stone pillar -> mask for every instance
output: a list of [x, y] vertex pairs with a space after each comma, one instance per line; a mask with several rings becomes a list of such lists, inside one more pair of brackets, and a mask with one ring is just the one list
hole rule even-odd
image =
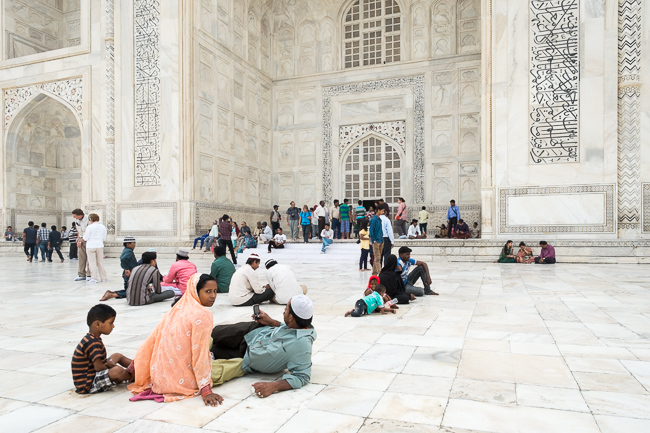
[[640, 231], [640, 213], [641, 202], [639, 152], [640, 144], [640, 121], [639, 110], [640, 88], [641, 20], [641, 8], [642, 0], [618, 0], [618, 36], [618, 65], [619, 69], [618, 88], [618, 229], [619, 237], [635, 237]]
[[481, 102], [481, 199], [482, 203], [481, 212], [481, 237], [490, 239], [496, 237], [494, 217], [497, 206], [495, 190], [493, 158], [492, 102], [492, 52], [493, 48], [492, 25], [492, 0], [482, 0], [482, 7], [481, 20], [482, 30], [481, 39], [482, 43], [481, 56], [481, 77], [482, 81]]
[[105, 224], [109, 235], [116, 235], [116, 210], [115, 179], [115, 66], [114, 43], [114, 0], [105, 0], [105, 35], [104, 39], [105, 57], [105, 86], [104, 90], [105, 118], [105, 140], [107, 159], [107, 184], [106, 207]]

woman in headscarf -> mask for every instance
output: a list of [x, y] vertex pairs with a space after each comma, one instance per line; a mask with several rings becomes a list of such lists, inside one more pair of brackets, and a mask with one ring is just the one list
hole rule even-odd
[[534, 257], [531, 247], [526, 246], [525, 242], [521, 241], [519, 245], [519, 250], [515, 258], [516, 263], [520, 263], [529, 264], [534, 262]]
[[215, 406], [222, 403], [223, 398], [217, 394], [212, 393], [210, 341], [213, 324], [212, 313], [205, 307], [211, 307], [216, 299], [217, 289], [216, 279], [207, 274], [200, 275], [196, 273], [189, 280], [185, 294], [162, 319], [155, 329], [138, 350], [134, 360], [135, 380], [128, 388], [133, 394], [146, 393], [137, 397], [144, 398], [163, 397], [165, 402], [169, 402], [201, 395], [206, 405]]
[[[399, 272], [396, 272], [397, 264], [397, 256], [390, 254], [392, 255], [387, 256], [384, 262], [384, 266], [379, 275], [379, 279], [386, 288], [386, 294], [390, 296], [391, 299], [397, 298], [399, 304], [408, 304], [410, 300], [415, 300], [414, 296], [406, 293], [404, 285]], [[401, 272], [401, 267], [398, 271]]]
[[515, 257], [513, 253], [513, 242], [512, 240], [508, 240], [502, 249], [499, 258], [496, 262], [501, 263], [514, 263], [515, 261]]

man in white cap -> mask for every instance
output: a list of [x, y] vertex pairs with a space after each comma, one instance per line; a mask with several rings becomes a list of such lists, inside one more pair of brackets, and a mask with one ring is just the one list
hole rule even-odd
[[114, 291], [107, 290], [100, 301], [104, 301], [115, 298], [125, 298], [131, 271], [138, 265], [138, 261], [135, 256], [134, 251], [136, 244], [136, 239], [132, 236], [126, 236], [123, 241], [124, 248], [120, 257], [120, 263], [123, 270], [124, 290]]
[[229, 290], [229, 299], [234, 306], [250, 306], [271, 300], [275, 295], [269, 284], [262, 286], [259, 282], [256, 271], [259, 267], [261, 260], [257, 254], [252, 253], [247, 260], [245, 265], [236, 270], [231, 279]]
[[182, 296], [185, 292], [187, 287], [187, 283], [192, 275], [198, 272], [195, 265], [189, 261], [189, 251], [184, 248], [178, 248], [176, 255], [176, 261], [170, 268], [168, 274], [163, 277], [163, 283], [162, 290], [173, 290], [176, 296]]
[[271, 288], [275, 292], [274, 302], [280, 304], [287, 304], [293, 296], [301, 294], [306, 294], [306, 287], [300, 286], [297, 281], [295, 274], [291, 267], [287, 265], [279, 264], [275, 259], [270, 259], [265, 262], [266, 272], [266, 278]]
[[291, 297], [285, 308], [284, 315], [284, 323], [274, 320], [261, 310], [254, 322], [243, 322], [230, 325], [216, 325], [212, 333], [213, 343], [212, 350], [215, 360], [212, 364], [212, 375], [213, 385], [219, 385], [228, 380], [248, 374], [257, 373], [271, 374], [289, 370], [279, 381], [269, 382], [257, 382], [252, 384], [258, 397], [263, 398], [280, 391], [300, 388], [310, 382], [312, 362], [311, 358], [313, 342], [316, 338], [316, 332], [311, 324], [314, 310], [313, 302], [304, 294]]

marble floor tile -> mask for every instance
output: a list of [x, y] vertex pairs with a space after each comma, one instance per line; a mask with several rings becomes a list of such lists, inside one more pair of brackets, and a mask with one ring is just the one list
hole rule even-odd
[[518, 406], [525, 406], [554, 409], [581, 412], [590, 412], [590, 411], [580, 391], [575, 389], [516, 384], [516, 397]]
[[375, 407], [369, 417], [376, 418], [424, 424], [431, 426], [439, 426], [441, 422], [447, 401], [447, 398], [409, 394], [386, 392]]
[[626, 369], [646, 388], [646, 390], [650, 391], [650, 362], [646, 361], [633, 361], [623, 360], [621, 362]]
[[304, 409], [293, 417], [276, 432], [279, 433], [293, 433], [298, 432], [329, 433], [333, 432], [342, 433], [353, 433], [358, 431], [364, 421], [363, 417], [352, 416], [310, 409]]
[[535, 343], [516, 341], [510, 341], [510, 349], [511, 353], [516, 354], [532, 355], [551, 356], [561, 356], [555, 344], [547, 344]]
[[550, 386], [577, 388], [577, 385], [569, 369], [564, 361], [561, 357], [512, 354], [511, 358], [514, 371], [515, 380], [517, 383]]
[[13, 400], [2, 398], [0, 398], [0, 415], [3, 415], [12, 411], [28, 405], [30, 403], [21, 401]]
[[458, 377], [479, 380], [499, 382], [515, 382], [514, 369], [512, 359], [512, 355], [508, 353], [481, 351], [465, 350], [463, 352], [458, 372]]
[[347, 371], [351, 371], [344, 367], [332, 366], [312, 365], [310, 383], [321, 384], [326, 385], [330, 384], [342, 374]]
[[240, 403], [240, 400], [229, 398], [224, 398], [223, 404], [215, 407], [207, 407], [201, 398], [192, 398], [179, 401], [172, 404], [166, 404], [154, 411], [143, 417], [143, 419], [200, 428], [210, 422]]
[[331, 412], [362, 417], [367, 417], [382, 396], [384, 392], [364, 389], [343, 387], [344, 386], [328, 386], [319, 393], [307, 403], [307, 407], [316, 410]]
[[131, 396], [129, 391], [121, 392], [107, 400], [97, 400], [97, 403], [84, 409], [78, 413], [82, 415], [102, 417], [120, 421], [125, 421], [129, 422], [137, 420], [159, 408], [165, 403], [155, 403], [153, 400], [132, 402], [128, 400]]
[[389, 386], [388, 391], [395, 393], [407, 393], [412, 394], [445, 397], [449, 395], [453, 382], [452, 378], [437, 377], [431, 376], [422, 376], [406, 374], [398, 374]]
[[17, 409], [0, 416], [0, 425], [3, 431], [14, 433], [28, 433], [55, 422], [74, 413], [69, 410], [32, 404]]
[[452, 378], [456, 376], [461, 354], [461, 350], [429, 348], [421, 347], [416, 349], [412, 356], [405, 366], [402, 372], [406, 374], [431, 376]]
[[463, 348], [464, 350], [487, 351], [492, 351], [510, 353], [510, 344], [508, 341], [500, 340], [476, 339], [466, 339]]
[[85, 433], [89, 432], [96, 433], [111, 433], [116, 431], [127, 424], [125, 422], [110, 420], [104, 418], [83, 416], [79, 415], [71, 415], [40, 429], [36, 430], [35, 433]]
[[646, 395], [596, 391], [584, 391], [583, 394], [586, 402], [594, 415], [610, 415], [624, 417], [650, 419], [650, 396]]
[[628, 418], [612, 416], [596, 415], [595, 418], [600, 428], [602, 433], [646, 433], [650, 431], [650, 420], [646, 419]]
[[624, 393], [635, 394], [648, 394], [647, 391], [635, 377], [630, 374], [610, 374], [598, 373], [574, 372], [573, 375], [578, 383], [582, 391], [600, 391]]
[[168, 433], [199, 433], [205, 431], [197, 428], [156, 421], [146, 420], [138, 420], [116, 431], [116, 433], [140, 433], [145, 432]]
[[234, 433], [275, 432], [300, 410], [298, 405], [289, 405], [274, 398], [262, 399], [250, 397], [235, 406], [220, 416], [203, 427], [203, 429], [210, 430], [214, 430], [226, 433]]
[[363, 355], [359, 359], [357, 362], [353, 364], [352, 368], [362, 370], [368, 370], [400, 373], [407, 362], [411, 357], [415, 351], [417, 347], [409, 346], [381, 344], [376, 344]]
[[613, 374], [626, 374], [627, 372], [621, 361], [614, 359], [584, 358], [582, 357], [564, 357], [565, 361], [569, 367], [571, 371], [578, 372], [604, 373]]
[[344, 387], [381, 391], [386, 391], [397, 375], [396, 373], [385, 372], [354, 369], [345, 369], [331, 384]]
[[499, 382], [493, 382], [458, 378], [454, 380], [449, 397], [455, 399], [463, 399], [508, 405], [512, 405], [516, 403], [515, 385], [513, 383]]
[[[367, 418], [364, 424], [358, 432], [361, 433], [388, 433], [386, 432], [395, 433], [442, 433], [443, 431], [437, 427], [423, 424], [417, 424], [412, 422], [396, 421], [392, 420]], [[445, 429], [444, 432], [449, 431]], [[456, 432], [448, 432], [452, 433]]]

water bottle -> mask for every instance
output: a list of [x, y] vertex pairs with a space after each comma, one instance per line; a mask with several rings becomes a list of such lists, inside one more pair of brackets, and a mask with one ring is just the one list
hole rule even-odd
[[391, 306], [396, 304], [398, 303], [398, 299], [397, 298], [393, 298], [393, 299], [387, 302], [386, 303], [386, 307], [390, 308]]

